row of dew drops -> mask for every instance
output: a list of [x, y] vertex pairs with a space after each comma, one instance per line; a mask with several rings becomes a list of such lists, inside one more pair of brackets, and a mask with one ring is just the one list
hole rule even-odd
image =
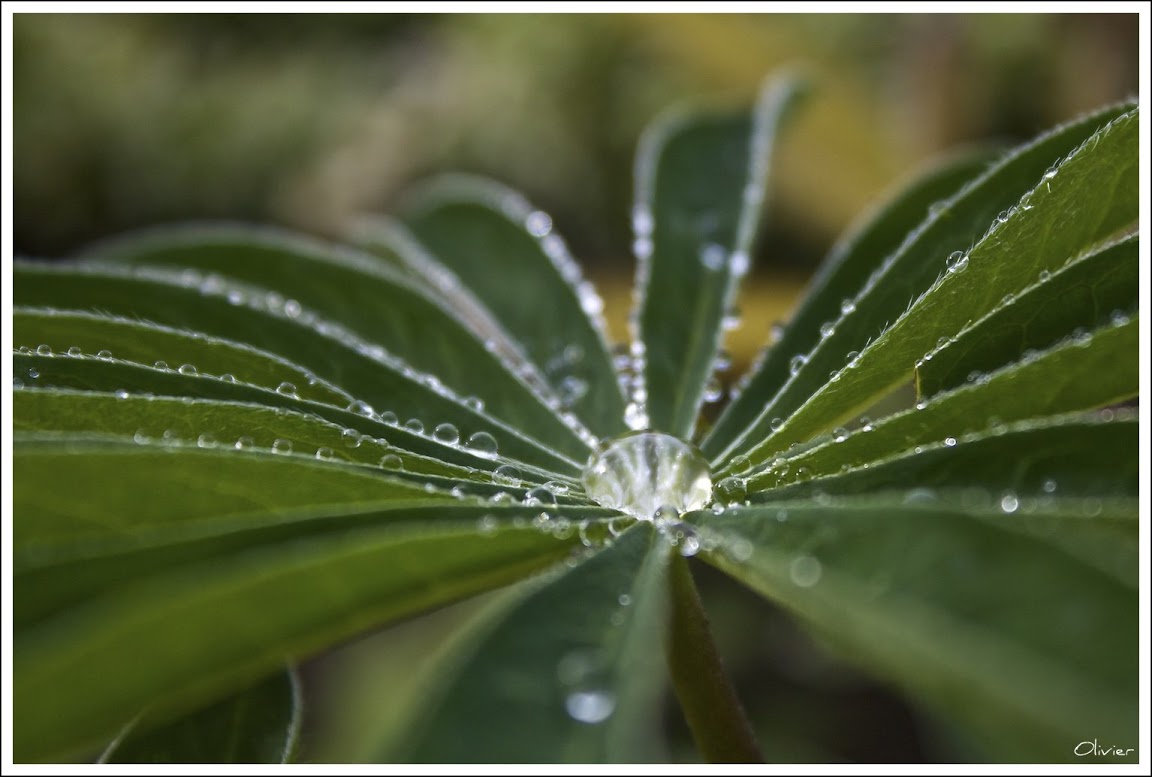
[[[428, 437], [441, 444], [462, 449], [484, 459], [496, 459], [498, 454], [498, 444], [494, 436], [486, 431], [475, 432], [462, 441], [462, 435], [453, 423], [437, 424], [427, 435], [424, 422], [417, 418], [410, 418], [402, 423], [393, 411], [376, 412], [371, 405], [362, 400], [351, 400], [344, 409], [375, 421], [416, 435]], [[45, 357], [64, 357], [80, 359], [94, 358], [103, 361], [116, 361], [111, 351], [103, 348], [94, 354], [86, 353], [75, 345], [57, 353], [46, 343], [34, 347], [20, 346], [17, 352]], [[159, 371], [174, 372], [184, 376], [218, 380], [227, 383], [251, 385], [257, 388], [267, 388], [258, 384], [248, 384], [227, 373], [218, 376], [200, 371], [192, 364], [183, 364], [173, 369], [165, 361], [157, 361], [151, 366]], [[29, 367], [26, 373], [27, 380], [14, 376], [13, 389], [21, 389], [42, 378], [39, 368]], [[295, 383], [283, 380], [274, 389], [279, 395], [295, 399], [302, 398]], [[476, 397], [466, 397], [461, 402], [475, 412], [483, 411], [483, 401]], [[119, 399], [127, 399], [135, 395], [124, 389], [118, 389], [112, 393]], [[310, 385], [322, 385], [327, 389], [331, 385], [314, 376], [307, 375]], [[275, 452], [290, 452], [292, 443], [283, 440], [284, 445], [272, 447]], [[355, 430], [347, 429], [344, 434], [360, 436]], [[142, 393], [140, 397], [153, 398], [151, 393]]]

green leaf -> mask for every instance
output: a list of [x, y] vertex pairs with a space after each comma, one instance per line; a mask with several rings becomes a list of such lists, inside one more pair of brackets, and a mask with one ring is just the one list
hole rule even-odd
[[[468, 446], [474, 427], [464, 427], [464, 446], [442, 443], [429, 435], [416, 433], [394, 420], [384, 421], [385, 415], [366, 415], [370, 407], [353, 403], [348, 410], [302, 399], [292, 392], [271, 391], [202, 372], [189, 373], [134, 364], [112, 357], [26, 354], [18, 353], [13, 356], [13, 372], [26, 389], [80, 389], [108, 394], [211, 399], [250, 404], [313, 415], [338, 425], [389, 443], [405, 463], [405, 451], [472, 469], [490, 470], [514, 466], [518, 478], [542, 483], [554, 478], [566, 479], [551, 470], [572, 471], [572, 465], [494, 422], [479, 427], [479, 431], [497, 430], [501, 455], [494, 457]], [[50, 430], [55, 422], [45, 418], [36, 428]], [[548, 469], [526, 464], [525, 460], [543, 463]], [[134, 435], [137, 427], [120, 429], [124, 433]], [[232, 443], [247, 444], [238, 437]]]
[[[884, 263], [855, 301], [856, 310], [831, 323], [831, 332], [810, 354], [797, 356], [798, 371], [729, 450], [753, 448], [751, 459], [759, 462], [856, 414], [912, 375], [915, 363], [941, 339], [951, 337], [998, 305], [1006, 292], [1018, 293], [1046, 270], [1051, 271], [1131, 224], [1136, 217], [1136, 112], [1114, 109], [1056, 131], [1013, 153], [946, 203]], [[982, 238], [980, 228], [992, 224]]]
[[530, 205], [520, 194], [487, 180], [457, 174], [436, 179], [411, 193], [402, 210], [406, 224], [437, 259], [422, 258], [412, 252], [400, 255], [414, 257], [416, 269], [433, 273], [432, 285], [446, 273], [469, 291], [501, 325], [524, 356], [534, 364], [553, 391], [600, 437], [610, 437], [628, 430], [623, 422], [624, 401], [608, 349], [606, 327], [602, 317], [603, 302], [570, 255], [562, 238], [553, 230], [550, 216]]
[[540, 762], [587, 763], [649, 761], [659, 756], [658, 701], [664, 664], [663, 643], [669, 545], [646, 523], [639, 523], [620, 536], [615, 542], [563, 573], [520, 585], [435, 671], [437, 680], [426, 707], [413, 721], [393, 755], [397, 760], [419, 762], [527, 763]]
[[52, 390], [24, 390], [13, 392], [14, 430], [25, 431], [108, 434], [130, 437], [136, 441], [267, 452], [291, 452], [320, 460], [347, 462], [371, 467], [451, 477], [461, 481], [488, 480], [481, 472], [395, 448], [385, 440], [302, 413], [245, 403], [196, 399]]
[[795, 79], [781, 78], [767, 81], [754, 113], [702, 115], [676, 113], [650, 126], [642, 139], [636, 162], [636, 203], [633, 214], [634, 248], [638, 263], [633, 355], [641, 365], [646, 401], [637, 401], [629, 420], [632, 428], [651, 427], [685, 439], [691, 438], [723, 336], [722, 322], [732, 308], [739, 281], [749, 269], [751, 252], [764, 197], [769, 159], [778, 127], [799, 89]]
[[298, 397], [344, 408], [353, 401], [352, 397], [303, 368], [278, 356], [242, 343], [128, 319], [116, 318], [83, 312], [46, 309], [18, 308], [13, 312], [13, 347], [25, 352], [63, 356], [94, 356], [107, 349], [119, 359], [150, 365], [160, 364], [161, 369], [183, 370], [218, 376], [229, 376], [236, 381], [275, 390], [283, 383], [292, 384]]
[[[207, 275], [199, 281], [207, 284], [215, 276], [252, 285], [239, 293], [260, 301], [258, 306], [303, 320], [313, 315], [320, 321], [335, 322], [366, 341], [375, 342], [416, 370], [433, 375], [461, 396], [474, 392], [487, 405], [491, 413], [542, 433], [551, 427], [559, 445], [573, 435], [545, 406], [546, 398], [533, 391], [458, 318], [456, 311], [370, 254], [330, 245], [288, 233], [240, 226], [203, 226], [149, 231], [103, 243], [87, 256], [93, 260], [141, 266], [191, 268]], [[232, 288], [229, 301], [236, 305], [237, 289]]]
[[735, 508], [720, 516], [704, 513], [691, 515], [718, 550], [704, 553], [707, 560], [788, 609], [847, 658], [877, 673], [965, 726], [990, 749], [993, 758], [1027, 762], [1074, 761], [1076, 744], [1097, 736], [1121, 743], [1136, 741], [1138, 718], [1138, 592], [1075, 560], [1061, 550], [990, 521], [976, 519], [951, 507], [917, 504], [872, 506], [844, 503]]
[[863, 217], [830, 252], [809, 284], [798, 309], [793, 315], [781, 339], [772, 346], [759, 366], [744, 380], [748, 382], [722, 414], [701, 444], [701, 449], [708, 457], [718, 454], [754, 421], [764, 406], [789, 379], [791, 355], [811, 351], [820, 341], [822, 323], [836, 320], [855, 305], [854, 298], [885, 258], [901, 247], [903, 241], [924, 219], [933, 205], [953, 194], [987, 167], [993, 157], [988, 151], [976, 151], [953, 156], [932, 165], [901, 186], [885, 203]]
[[763, 491], [767, 479], [752, 480], [753, 500], [762, 502], [816, 495], [862, 495], [887, 490], [903, 490], [911, 483], [924, 490], [967, 487], [983, 491], [983, 495], [972, 494], [973, 499], [987, 501], [1000, 492], [1041, 497], [1055, 488], [1062, 494], [1084, 497], [1136, 496], [1138, 492], [1137, 423], [1131, 412], [1106, 410], [1091, 416], [1080, 415], [1026, 420], [1010, 424], [999, 424], [970, 434], [926, 444], [837, 475], [820, 477]]
[[[52, 760], [107, 741], [140, 713], [177, 716], [226, 695], [265, 673], [374, 626], [508, 583], [564, 557], [576, 539], [571, 531], [542, 532], [530, 524], [539, 507], [505, 507], [463, 502], [335, 465], [301, 458], [194, 449], [175, 452], [131, 445], [75, 442], [16, 445], [14, 510], [22, 518], [14, 539], [16, 629], [14, 641], [14, 704], [22, 711], [13, 736], [17, 761]], [[58, 488], [61, 472], [67, 472], [68, 489]]]
[[[973, 373], [987, 372], [1019, 357], [1029, 350], [1047, 348], [1076, 329], [1094, 329], [1111, 320], [1122, 321], [1135, 312], [1139, 299], [1138, 237], [1134, 235], [1083, 256], [1052, 272], [1042, 272], [1038, 281], [999, 306], [925, 357], [916, 372], [918, 394], [925, 396], [962, 385]], [[1101, 373], [1090, 373], [1095, 380]]]
[[299, 729], [301, 700], [295, 671], [290, 668], [262, 680], [250, 687], [177, 720], [153, 727], [146, 715], [113, 743], [100, 759], [100, 763], [183, 764], [202, 763], [287, 763], [291, 758]]
[[791, 457], [779, 457], [767, 473], [753, 477], [752, 488], [757, 491], [775, 484], [785, 477], [784, 468], [793, 476], [802, 469], [812, 476], [827, 475], [873, 462], [919, 445], [934, 443], [954, 446], [959, 438], [978, 436], [991, 420], [1006, 422], [1089, 409], [1124, 401], [1139, 394], [1139, 320], [1132, 318], [1117, 324], [1107, 324], [1094, 332], [1073, 337], [1050, 348], [931, 399], [849, 435], [846, 429], [835, 430], [832, 438]]
[[44, 266], [16, 263], [13, 288], [15, 304], [53, 306], [102, 311], [128, 317], [138, 317], [223, 338], [238, 339], [281, 356], [308, 369], [382, 412], [391, 411], [403, 418], [416, 418], [429, 430], [442, 423], [450, 423], [466, 436], [478, 428], [492, 433], [499, 442], [506, 433], [493, 425], [491, 418], [503, 419], [505, 428], [513, 427], [566, 455], [571, 469], [579, 470], [589, 450], [584, 442], [550, 410], [511, 386], [494, 407], [488, 403], [481, 412], [474, 403], [446, 390], [438, 379], [412, 369], [379, 346], [359, 338], [335, 323], [302, 309], [295, 317], [281, 308], [274, 312], [254, 289], [230, 283], [215, 275], [200, 281], [199, 276], [164, 270], [139, 270], [91, 265]]

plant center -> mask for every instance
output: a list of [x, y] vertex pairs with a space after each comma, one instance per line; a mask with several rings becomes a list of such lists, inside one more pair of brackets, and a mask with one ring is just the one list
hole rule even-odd
[[648, 431], [627, 433], [605, 442], [597, 453], [592, 456], [584, 470], [582, 479], [587, 495], [601, 506], [619, 510], [641, 520], [652, 520], [659, 508], [670, 507], [680, 513], [703, 508], [711, 500], [712, 488], [711, 476], [707, 462], [695, 447], [670, 435]]

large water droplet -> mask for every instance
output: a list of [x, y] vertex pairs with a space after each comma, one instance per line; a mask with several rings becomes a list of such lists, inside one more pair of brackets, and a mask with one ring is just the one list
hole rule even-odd
[[631, 432], [606, 442], [599, 451], [591, 457], [583, 472], [582, 479], [587, 495], [602, 506], [619, 510], [642, 520], [653, 520], [657, 510], [666, 506], [680, 513], [700, 509], [710, 501], [712, 493], [711, 477], [707, 462], [695, 447], [672, 436], [654, 432]]
[[464, 445], [466, 449], [483, 458], [491, 459], [496, 457], [498, 449], [498, 444], [494, 437], [486, 431], [481, 431], [473, 434], [468, 438]]
[[433, 438], [439, 442], [449, 445], [454, 445], [458, 444], [460, 436], [456, 427], [450, 423], [442, 423], [437, 426], [433, 432]]

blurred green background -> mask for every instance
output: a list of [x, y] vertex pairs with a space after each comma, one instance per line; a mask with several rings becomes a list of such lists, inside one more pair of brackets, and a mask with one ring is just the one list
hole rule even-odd
[[[815, 88], [778, 147], [767, 228], [742, 302], [744, 326], [729, 336], [736, 374], [763, 342], [770, 323], [784, 317], [808, 274], [843, 229], [886, 189], [940, 151], [962, 144], [1018, 142], [1076, 114], [1134, 94], [1138, 87], [1138, 17], [1134, 14], [1087, 15], [629, 15], [79, 15], [17, 14], [14, 19], [13, 124], [14, 248], [18, 255], [49, 257], [71, 254], [89, 241], [145, 225], [199, 219], [251, 220], [337, 237], [359, 213], [387, 212], [408, 183], [441, 170], [464, 170], [491, 176], [521, 190], [546, 211], [604, 291], [613, 332], [621, 338], [631, 276], [629, 221], [632, 156], [640, 131], [656, 113], [681, 100], [747, 103], [765, 73], [783, 65], [809, 73]], [[852, 670], [767, 604], [703, 567], [697, 569], [723, 652], [771, 761], [956, 761], [981, 757], [941, 721]], [[371, 757], [374, 739], [421, 684], [412, 670], [476, 605], [467, 603], [357, 642], [309, 665], [305, 761], [356, 760]], [[673, 758], [693, 759], [685, 727], [670, 702], [667, 717]]]

